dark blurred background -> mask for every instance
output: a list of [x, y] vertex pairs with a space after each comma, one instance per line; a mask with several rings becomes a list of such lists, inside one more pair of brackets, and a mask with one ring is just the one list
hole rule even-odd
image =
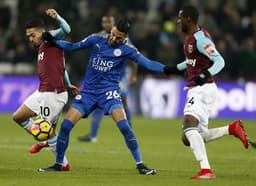
[[[100, 25], [101, 17], [106, 14], [112, 14], [117, 20], [123, 17], [128, 17], [132, 22], [132, 29], [130, 33], [130, 37], [135, 46], [146, 56], [152, 59], [157, 60], [164, 64], [173, 65], [184, 60], [183, 47], [184, 34], [179, 31], [176, 27], [176, 22], [179, 9], [185, 4], [192, 4], [198, 7], [200, 11], [200, 25], [208, 30], [212, 36], [217, 48], [224, 58], [226, 62], [225, 68], [217, 77], [218, 80], [229, 81], [252, 81], [256, 80], [255, 70], [256, 68], [256, 0], [140, 0], [78, 0], [63, 0], [59, 1], [47, 0], [28, 0], [24, 1], [18, 0], [0, 0], [0, 74], [36, 74], [37, 56], [36, 50], [29, 46], [25, 36], [24, 27], [26, 20], [34, 16], [43, 16], [47, 21], [49, 28], [56, 28], [56, 24], [44, 14], [44, 10], [48, 8], [55, 8], [61, 16], [65, 18], [70, 25], [72, 30], [71, 34], [66, 39], [73, 41], [77, 41], [81, 40], [88, 35], [101, 29]], [[66, 53], [66, 59], [67, 65], [72, 81], [78, 83], [82, 78], [86, 69], [88, 57], [88, 51], [84, 50], [79, 52]], [[150, 73], [143, 68], [139, 68], [139, 76], [142, 77]]]

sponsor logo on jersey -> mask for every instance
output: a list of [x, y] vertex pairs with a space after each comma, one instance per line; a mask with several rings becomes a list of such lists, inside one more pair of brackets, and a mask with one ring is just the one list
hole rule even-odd
[[96, 70], [106, 72], [111, 70], [113, 66], [114, 62], [112, 61], [108, 61], [110, 60], [103, 59], [99, 57], [94, 57], [92, 63], [92, 67]]
[[215, 53], [215, 48], [211, 45], [213, 44], [208, 44], [204, 46], [204, 48], [208, 54], [209, 55], [211, 55]]
[[188, 53], [192, 53], [193, 51], [193, 46], [194, 45], [190, 44], [188, 46]]
[[114, 51], [114, 55], [118, 57], [118, 55], [119, 57], [122, 53], [120, 49], [115, 49]]
[[100, 50], [101, 49], [101, 45], [97, 43], [96, 42], [96, 47]]
[[186, 62], [188, 65], [192, 65], [194, 68], [196, 64], [196, 59], [188, 59], [187, 57]]
[[42, 52], [38, 54], [38, 61], [40, 61], [44, 59], [44, 52]]

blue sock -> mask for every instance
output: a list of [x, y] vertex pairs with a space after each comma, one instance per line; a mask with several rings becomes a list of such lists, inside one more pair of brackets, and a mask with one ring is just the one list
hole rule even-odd
[[129, 109], [125, 110], [125, 111], [128, 122], [130, 126], [131, 127], [132, 127], [131, 118], [131, 113]]
[[133, 132], [130, 126], [129, 125], [127, 120], [122, 120], [118, 122], [117, 125], [119, 129], [123, 135], [127, 146], [131, 152], [135, 161], [136, 161], [136, 164], [141, 163], [142, 161], [141, 155], [139, 149], [137, 141]]
[[56, 163], [61, 165], [62, 164], [66, 149], [67, 149], [69, 141], [69, 135], [71, 131], [74, 126], [72, 122], [66, 119], [65, 118], [61, 125], [60, 131], [58, 135], [57, 141], [57, 145], [56, 150], [57, 154], [56, 159]]
[[100, 125], [100, 123], [104, 115], [104, 111], [100, 109], [97, 109], [93, 111], [91, 115], [92, 117], [91, 125], [91, 129], [90, 136], [93, 137], [97, 137], [97, 133]]

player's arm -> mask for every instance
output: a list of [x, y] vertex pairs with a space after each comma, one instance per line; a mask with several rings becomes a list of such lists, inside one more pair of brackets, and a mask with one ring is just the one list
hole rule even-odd
[[66, 20], [61, 17], [57, 12], [55, 9], [48, 9], [45, 11], [47, 15], [56, 20], [60, 28], [57, 28], [59, 29], [49, 31], [53, 37], [61, 39], [62, 38], [67, 34], [70, 33], [71, 29], [69, 25], [66, 21]]
[[210, 59], [213, 63], [213, 64], [208, 70], [211, 76], [215, 75], [221, 71], [224, 68], [225, 64], [224, 60], [215, 47], [214, 43], [210, 40], [211, 39], [206, 38], [197, 41], [197, 45], [198, 51]]
[[72, 85], [70, 80], [69, 75], [66, 69], [65, 68], [64, 79], [65, 87], [74, 95], [79, 94], [77, 93], [81, 90], [79, 88], [73, 85]]
[[131, 62], [131, 74], [129, 78], [129, 84], [131, 85], [135, 83], [136, 83], [137, 79], [138, 65], [138, 64], [132, 61]]
[[186, 69], [187, 68], [186, 61], [186, 60], [180, 63], [175, 66], [165, 66], [164, 71], [165, 74], [170, 75], [182, 75]]
[[152, 60], [149, 59], [142, 55], [137, 56], [139, 57], [133, 58], [132, 58], [135, 62], [142, 66], [151, 71], [160, 72], [162, 72], [160, 73], [164, 72], [164, 67], [166, 66], [156, 61]]
[[66, 51], [73, 51], [81, 49], [90, 47], [95, 41], [96, 40], [97, 40], [96, 36], [92, 35], [91, 35], [87, 37], [81, 41], [77, 42], [74, 43], [63, 40], [55, 40], [55, 38], [49, 38], [49, 41], [47, 37], [47, 41], [53, 42], [55, 45], [65, 50]]
[[210, 59], [213, 63], [211, 67], [200, 74], [199, 75], [199, 76], [195, 78], [195, 82], [199, 85], [203, 85], [207, 80], [210, 76], [216, 75], [218, 73], [223, 69], [225, 65], [225, 61], [224, 60], [215, 47], [214, 43], [208, 38], [206, 37], [200, 37], [200, 34], [197, 39], [197, 37], [196, 36], [197, 42], [197, 47], [198, 51]]

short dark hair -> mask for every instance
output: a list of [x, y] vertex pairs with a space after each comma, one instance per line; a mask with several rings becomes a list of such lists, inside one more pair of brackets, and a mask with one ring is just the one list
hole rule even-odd
[[119, 20], [116, 25], [116, 27], [120, 32], [124, 32], [126, 35], [128, 33], [131, 27], [130, 21], [129, 20], [124, 18], [124, 19]]
[[32, 18], [34, 19], [30, 19], [30, 20], [26, 22], [26, 29], [37, 27], [42, 28], [46, 28], [46, 24], [44, 20], [39, 18]]
[[184, 17], [190, 17], [193, 22], [196, 23], [198, 22], [199, 17], [199, 13], [197, 8], [191, 5], [187, 5], [183, 7], [182, 10], [183, 11], [182, 14]]

